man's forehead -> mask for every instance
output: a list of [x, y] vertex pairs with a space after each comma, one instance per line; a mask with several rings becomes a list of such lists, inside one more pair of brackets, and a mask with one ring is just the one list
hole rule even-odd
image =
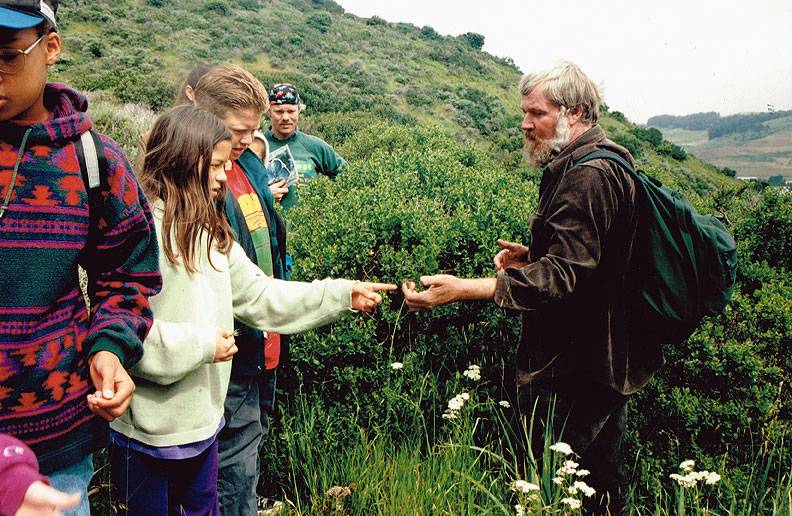
[[556, 103], [551, 100], [545, 93], [542, 85], [540, 85], [535, 88], [527, 95], [523, 94], [521, 97], [521, 107], [525, 110], [533, 108], [551, 109], [560, 107]]

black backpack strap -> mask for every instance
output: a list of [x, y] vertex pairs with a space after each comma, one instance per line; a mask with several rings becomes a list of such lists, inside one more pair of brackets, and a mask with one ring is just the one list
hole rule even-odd
[[89, 202], [90, 225], [89, 238], [93, 236], [103, 213], [103, 204], [102, 192], [108, 189], [108, 167], [106, 158], [104, 154], [104, 146], [96, 133], [92, 131], [86, 131], [74, 144], [80, 166], [81, 174], [88, 194]]
[[630, 173], [635, 174], [636, 172], [629, 162], [619, 155], [614, 152], [605, 150], [598, 150], [584, 156], [584, 157], [575, 162], [574, 167], [596, 159], [605, 159], [617, 162], [619, 164]]

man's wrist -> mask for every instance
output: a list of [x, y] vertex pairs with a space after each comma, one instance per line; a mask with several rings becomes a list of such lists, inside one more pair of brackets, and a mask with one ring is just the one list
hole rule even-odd
[[475, 278], [471, 279], [461, 279], [461, 285], [460, 300], [472, 301], [475, 300], [491, 300], [494, 298], [496, 286], [496, 278]]

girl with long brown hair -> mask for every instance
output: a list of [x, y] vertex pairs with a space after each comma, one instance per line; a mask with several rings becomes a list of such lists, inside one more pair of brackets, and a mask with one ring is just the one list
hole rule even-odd
[[111, 461], [113, 476], [118, 484], [119, 502], [127, 507], [128, 514], [217, 514], [217, 434], [222, 427], [224, 402], [231, 369], [230, 361], [237, 350], [232, 332], [234, 316], [248, 325], [267, 331], [294, 333], [330, 323], [351, 310], [371, 311], [382, 301], [376, 290], [395, 290], [393, 285], [327, 279], [310, 283], [280, 281], [267, 276], [251, 262], [236, 242], [224, 215], [225, 173], [231, 154], [231, 135], [217, 117], [192, 106], [179, 106], [158, 118], [147, 143], [139, 180], [152, 203], [159, 244], [164, 289], [150, 300], [155, 322], [144, 344], [143, 358], [130, 370], [138, 389], [128, 411], [111, 424]]

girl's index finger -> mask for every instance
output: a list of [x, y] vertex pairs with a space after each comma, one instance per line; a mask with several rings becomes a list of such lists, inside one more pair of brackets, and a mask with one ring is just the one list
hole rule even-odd
[[398, 289], [397, 285], [393, 284], [379, 283], [366, 283], [367, 288], [371, 290], [380, 291], [392, 291]]

